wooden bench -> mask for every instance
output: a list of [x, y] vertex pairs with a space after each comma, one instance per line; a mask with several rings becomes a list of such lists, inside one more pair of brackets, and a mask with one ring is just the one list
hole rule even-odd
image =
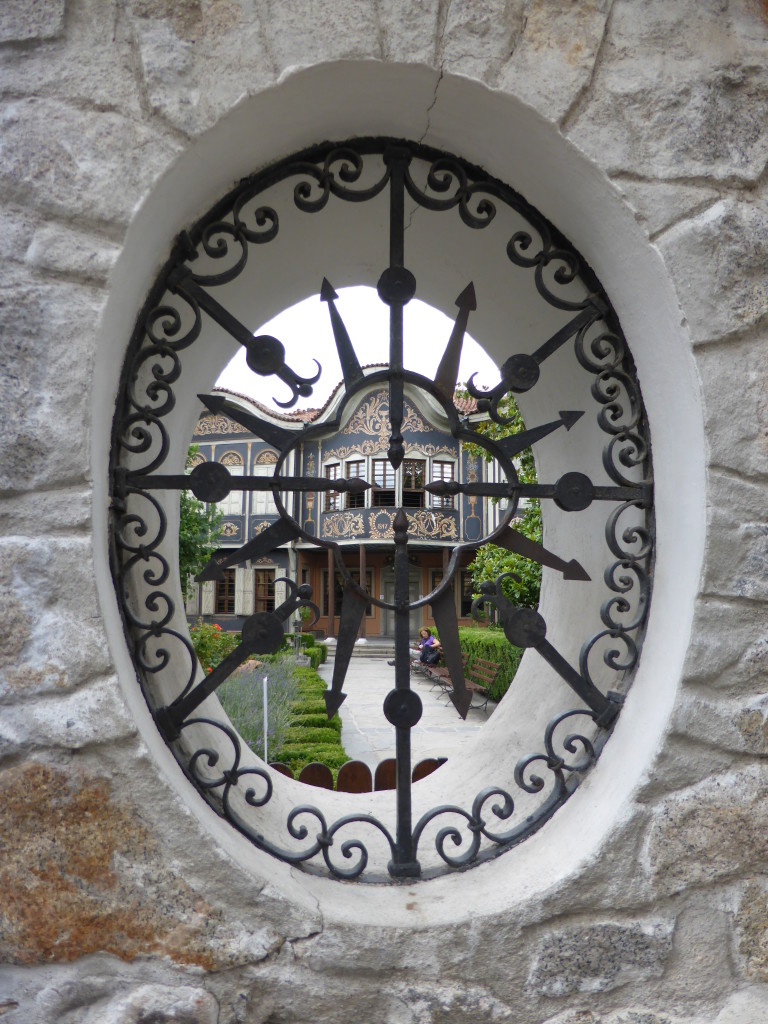
[[[477, 694], [481, 699], [481, 703], [470, 705], [470, 709], [485, 710], [490, 699], [488, 692], [495, 681], [501, 666], [496, 662], [481, 658], [476, 658], [471, 668], [467, 667], [468, 657], [466, 653], [462, 651], [462, 664], [465, 680], [465, 686], [473, 698]], [[433, 684], [439, 686], [448, 697], [454, 688], [447, 667], [438, 664], [434, 666], [426, 666], [426, 671], [429, 678], [433, 680]]]

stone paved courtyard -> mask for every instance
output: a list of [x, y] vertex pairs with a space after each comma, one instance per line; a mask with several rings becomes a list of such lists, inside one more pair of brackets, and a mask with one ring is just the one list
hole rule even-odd
[[[350, 758], [365, 761], [373, 770], [382, 760], [395, 756], [395, 732], [383, 715], [383, 702], [386, 695], [394, 686], [394, 668], [383, 659], [355, 657], [351, 662], [343, 690], [349, 695], [339, 711], [342, 721], [342, 743]], [[490, 704], [487, 711], [471, 710], [463, 722], [452, 703], [420, 673], [413, 672], [411, 682], [412, 688], [420, 697], [423, 707], [422, 718], [412, 731], [413, 764], [426, 757], [447, 757], [455, 754], [466, 739], [475, 734], [488, 718], [494, 706]], [[330, 686], [333, 669], [333, 660], [329, 661], [318, 670]]]

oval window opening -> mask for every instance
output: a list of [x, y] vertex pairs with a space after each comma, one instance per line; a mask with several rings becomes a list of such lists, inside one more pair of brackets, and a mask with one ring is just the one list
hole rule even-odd
[[[136, 323], [114, 424], [112, 458], [112, 565], [124, 623], [140, 682], [159, 730], [204, 800], [258, 847], [305, 870], [373, 882], [427, 877], [478, 863], [516, 845], [543, 825], [576, 788], [608, 740], [637, 665], [650, 595], [653, 529], [650, 440], [633, 364], [608, 298], [569, 242], [515, 192], [455, 157], [390, 140], [361, 140], [302, 153], [245, 181], [180, 237]], [[346, 702], [345, 679], [357, 642], [376, 637], [392, 642], [395, 662], [375, 727], [390, 731], [394, 755], [381, 780], [332, 753], [300, 767]], [[458, 722], [474, 716], [481, 702], [499, 704], [482, 732], [453, 756], [416, 759], [412, 742], [428, 701], [441, 696]], [[177, 572], [190, 507], [216, 531], [215, 545], [188, 588]], [[336, 364], [324, 358], [318, 329], [303, 326], [295, 340], [276, 314], [314, 292], [311, 325], [324, 321]], [[326, 687], [293, 668], [310, 658], [314, 626], [333, 642]], [[418, 684], [408, 647], [421, 629], [440, 636], [440, 660], [417, 665], [435, 690]], [[271, 684], [276, 750], [296, 752], [295, 764], [269, 768], [269, 719], [262, 706]], [[480, 376], [465, 370], [471, 330], [497, 358]], [[350, 282], [366, 286], [379, 315], [352, 312]], [[239, 382], [264, 381], [278, 402], [269, 404]], [[227, 368], [224, 390], [209, 385], [236, 350], [241, 369]], [[485, 613], [492, 623], [484, 648], [472, 623]], [[286, 633], [307, 636], [280, 659]], [[419, 322], [417, 301], [442, 319]], [[543, 506], [544, 536], [532, 520]]]

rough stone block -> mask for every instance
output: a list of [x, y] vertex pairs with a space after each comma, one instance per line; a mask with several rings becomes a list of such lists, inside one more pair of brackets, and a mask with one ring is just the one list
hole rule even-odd
[[696, 4], [670, 4], [664, 0], [618, 0], [613, 4], [608, 34], [588, 97], [568, 127], [569, 138], [609, 172], [626, 171], [649, 178], [694, 178], [757, 181], [768, 159], [768, 68], [765, 61], [766, 24], [759, 5], [730, 6], [727, 17], [719, 0], [709, 0]]
[[698, 694], [687, 693], [681, 696], [674, 713], [673, 728], [678, 732], [701, 743], [740, 753], [766, 754], [768, 749], [768, 698], [761, 697], [745, 707], [741, 700], [715, 702], [704, 699]]
[[742, 339], [730, 341], [722, 345], [701, 347], [697, 353], [697, 367], [701, 380], [704, 399], [705, 425], [711, 465], [730, 471], [732, 475], [764, 477], [768, 464], [768, 339], [751, 335]]
[[[266, 49], [259, 17], [238, 10], [236, 4], [219, 3], [203, 8], [196, 5], [178, 5], [179, 14], [164, 19], [142, 16], [134, 20], [145, 88], [152, 111], [160, 115], [176, 128], [190, 135], [196, 135], [212, 125], [246, 94], [250, 94], [273, 83], [276, 77], [272, 60]], [[134, 10], [142, 14], [158, 5], [134, 4]], [[199, 18], [181, 18], [181, 12], [190, 10], [194, 6]], [[222, 12], [228, 12], [229, 19], [222, 18]], [[213, 80], [216, 88], [208, 87]]]
[[89, 392], [97, 323], [104, 297], [101, 292], [75, 284], [33, 281], [21, 267], [7, 267], [0, 288], [0, 384], [5, 409], [14, 411], [0, 420], [0, 445], [5, 453], [0, 470], [0, 491], [15, 492], [85, 480], [89, 474], [88, 427], [90, 412]]
[[5, 699], [27, 698], [35, 694], [69, 689], [109, 672], [111, 665], [106, 638], [100, 618], [94, 580], [90, 541], [86, 538], [30, 541], [7, 539], [0, 546], [0, 693]]
[[717, 1004], [726, 997], [732, 988], [732, 965], [726, 952], [731, 942], [732, 922], [731, 894], [719, 892], [696, 893], [688, 899], [676, 920], [672, 952], [661, 987], [654, 1000], [655, 1006], [696, 1006]]
[[710, 598], [701, 598], [697, 603], [692, 632], [692, 639], [685, 665], [685, 681], [710, 687], [714, 693], [752, 694], [764, 691], [764, 679], [768, 666], [768, 630], [763, 606], [748, 601]]
[[154, 1024], [219, 1024], [219, 1007], [215, 998], [204, 989], [187, 986], [174, 987], [156, 984], [146, 984], [116, 996], [105, 1003], [91, 1008], [83, 1019], [83, 1024], [135, 1024], [142, 1021], [150, 1021]]
[[527, 4], [521, 0], [478, 0], [471, 4], [453, 4], [449, 6], [440, 46], [440, 63], [444, 70], [466, 75], [486, 81], [493, 80], [512, 53], [523, 28]]
[[673, 279], [694, 340], [700, 342], [719, 338], [761, 323], [768, 315], [768, 285], [764, 270], [768, 255], [768, 202], [727, 200], [718, 203], [668, 232], [659, 243]]
[[47, 271], [52, 271], [88, 281], [105, 281], [120, 252], [120, 247], [106, 239], [62, 225], [49, 224], [35, 231], [26, 253], [26, 261], [34, 267]]
[[644, 225], [649, 236], [653, 238], [676, 223], [689, 219], [701, 213], [716, 202], [720, 196], [720, 191], [703, 186], [678, 184], [669, 182], [639, 181], [634, 178], [618, 175], [614, 180], [635, 212], [637, 221]]
[[134, 209], [180, 150], [180, 144], [161, 135], [156, 126], [145, 126], [114, 112], [88, 111], [51, 99], [21, 99], [6, 103], [0, 114], [0, 184], [6, 195], [20, 201], [37, 204], [40, 209], [70, 217], [79, 216], [126, 225]]
[[540, 940], [533, 955], [526, 985], [529, 990], [550, 997], [560, 997], [576, 992], [599, 992], [608, 991], [627, 983], [661, 975], [672, 947], [672, 922], [657, 920], [650, 922], [634, 922], [630, 924], [608, 922], [591, 924], [552, 931]]
[[409, 3], [403, 4], [387, 0], [376, 5], [385, 59], [397, 61], [427, 64], [432, 64], [436, 61], [437, 41], [436, 36], [440, 14], [440, 0], [413, 0]]
[[92, 493], [85, 486], [40, 492], [27, 492], [0, 498], [0, 536], [50, 536], [82, 531], [90, 526], [92, 511]]
[[[123, 3], [118, 7], [100, 0], [77, 0], [66, 5], [66, 32], [44, 45], [0, 48], [0, 77], [8, 94], [18, 97], [26, 95], [73, 101], [86, 110], [119, 110], [134, 118], [140, 118], [142, 113], [133, 51], [132, 28], [123, 13]], [[37, 9], [45, 6], [41, 0], [2, 0], [0, 13], [12, 6]], [[57, 0], [48, 0], [47, 6], [54, 8]]]
[[768, 600], [768, 523], [744, 521], [740, 516], [737, 507], [711, 509], [709, 519], [710, 545], [705, 561], [703, 577], [705, 591], [720, 596], [737, 596], [759, 601]]
[[743, 973], [753, 981], [768, 982], [768, 888], [756, 881], [747, 884], [743, 891], [735, 918], [736, 934], [738, 941], [738, 951], [742, 961]]
[[610, 5], [606, 0], [591, 0], [576, 4], [568, 0], [535, 0], [528, 8], [522, 33], [514, 48], [511, 59], [502, 72], [498, 84], [538, 110], [554, 122], [562, 119], [591, 78], [604, 32]]
[[64, 29], [65, 0], [4, 0], [0, 7], [0, 41], [4, 42], [48, 39], [57, 37]]
[[752, 987], [733, 993], [715, 1019], [714, 1024], [763, 1024], [768, 1017], [768, 989], [764, 986], [752, 986]]
[[347, 58], [381, 58], [381, 43], [373, 5], [359, 3], [354, 0], [303, 0], [287, 5], [278, 0], [266, 0], [264, 7], [264, 33], [268, 48], [279, 73], [289, 68], [309, 66], [319, 61]]
[[663, 802], [654, 814], [646, 845], [646, 862], [658, 894], [673, 894], [692, 886], [711, 883], [716, 880], [737, 877], [758, 866], [764, 867], [768, 854], [768, 770], [757, 768], [749, 770], [718, 775]]
[[113, 799], [110, 781], [103, 776], [37, 762], [25, 762], [0, 772], [0, 955], [4, 964], [28, 965], [71, 962], [99, 951], [126, 961], [148, 957], [215, 970], [258, 961], [278, 949], [282, 941], [268, 925], [259, 930], [245, 930], [232, 912], [226, 920], [221, 909], [210, 904], [186, 882], [144, 823], [141, 810], [130, 801]]
[[82, 687], [71, 694], [57, 698], [53, 697], [4, 709], [0, 732], [0, 743], [6, 736], [16, 747], [31, 747], [52, 746], [72, 750], [79, 749], [89, 745], [124, 739], [136, 733], [136, 726], [125, 706], [116, 678]]

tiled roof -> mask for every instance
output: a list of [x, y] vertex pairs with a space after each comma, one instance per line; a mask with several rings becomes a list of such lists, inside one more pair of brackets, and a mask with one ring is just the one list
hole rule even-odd
[[[321, 408], [295, 410], [291, 412], [283, 412], [265, 406], [249, 396], [229, 389], [214, 387], [214, 393], [225, 394], [243, 400], [272, 417], [287, 422], [313, 422], [320, 417], [334, 400], [343, 384], [341, 380], [333, 389], [327, 400]], [[471, 397], [454, 393], [454, 406], [461, 415], [471, 415], [477, 411], [477, 404], [475, 399]], [[364, 372], [372, 372], [388, 368], [388, 363], [367, 364], [362, 367]]]

